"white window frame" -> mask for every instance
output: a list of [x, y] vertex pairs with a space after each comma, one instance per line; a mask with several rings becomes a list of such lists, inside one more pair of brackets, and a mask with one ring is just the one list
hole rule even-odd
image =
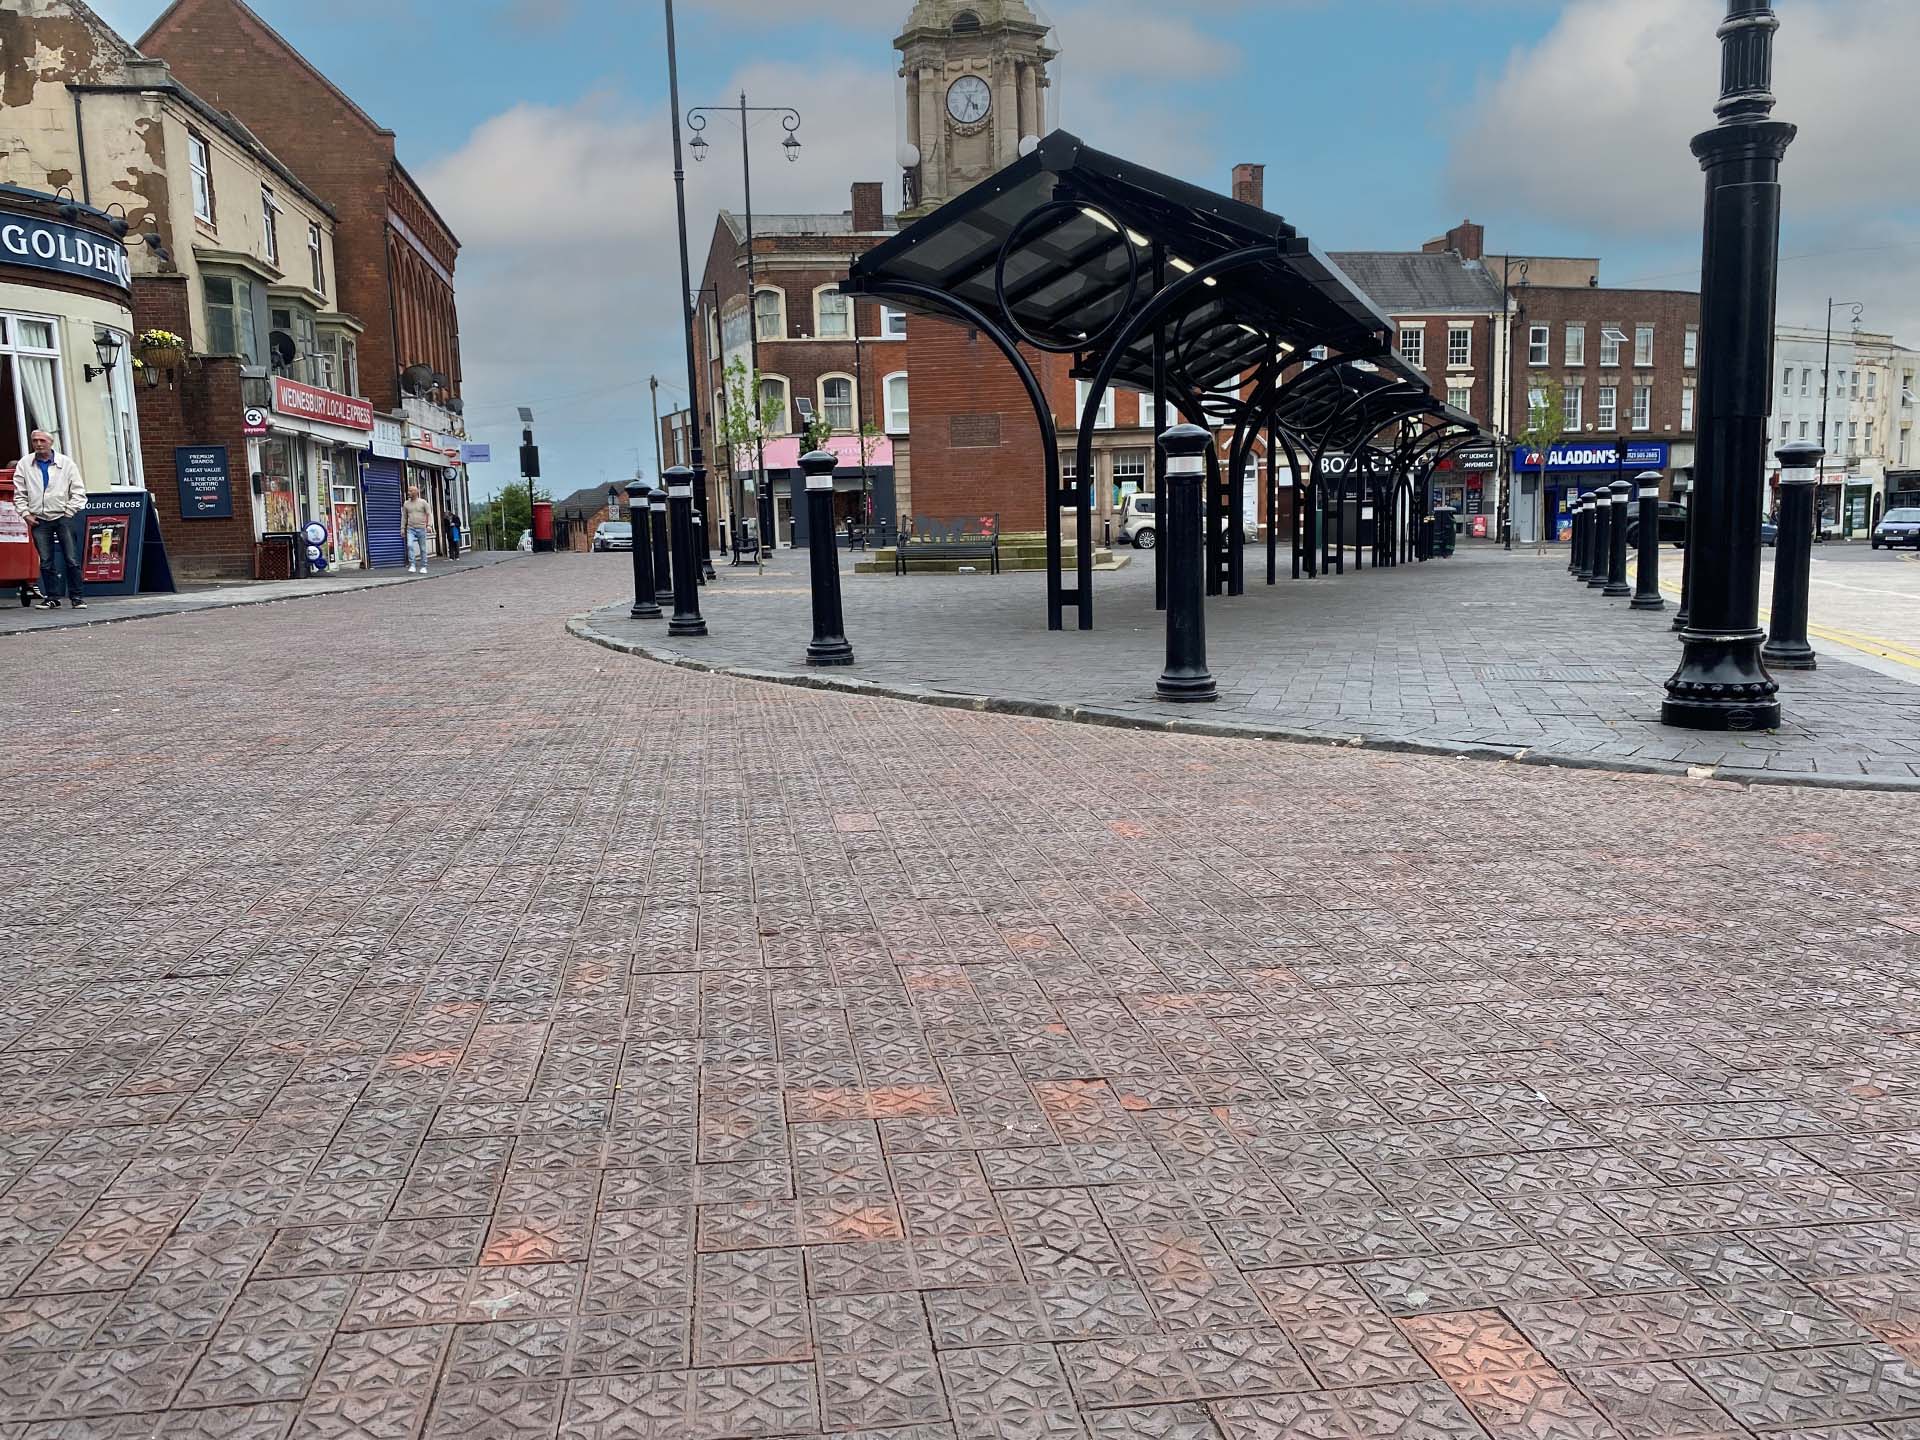
[[1616, 432], [1618, 427], [1618, 387], [1614, 385], [1603, 385], [1598, 387], [1596, 401], [1596, 423], [1600, 430], [1607, 432]]
[[1848, 400], [1857, 402], [1860, 398], [1860, 373], [1857, 368], [1849, 372], [1848, 389]]
[[[778, 286], [761, 284], [756, 287], [749, 300], [753, 332], [761, 342], [782, 341], [788, 338], [788, 322], [785, 290]], [[770, 333], [762, 330], [759, 302], [759, 297], [768, 294], [775, 296], [777, 301], [777, 313], [776, 328]]]
[[1794, 368], [1790, 365], [1783, 368], [1782, 397], [1788, 397], [1792, 396]]
[[1530, 365], [1544, 366], [1550, 364], [1551, 327], [1547, 325], [1531, 325], [1529, 329], [1528, 346], [1528, 361]]
[[209, 142], [199, 134], [189, 131], [187, 135], [188, 156], [191, 179], [193, 213], [196, 218], [211, 227], [215, 225], [215, 198], [211, 162], [211, 148]]
[[1636, 324], [1634, 332], [1634, 367], [1651, 367], [1654, 363], [1656, 328], [1654, 324]]
[[[1096, 416], [1094, 428], [1098, 430], [1110, 430], [1116, 427], [1116, 389], [1110, 385], [1103, 397], [1102, 404]], [[1084, 414], [1091, 382], [1079, 379], [1075, 383], [1075, 402], [1071, 423], [1073, 428], [1077, 429]]]
[[1568, 384], [1563, 387], [1563, 407], [1562, 422], [1567, 433], [1578, 433], [1582, 430], [1584, 421], [1584, 384]]
[[1639, 433], [1652, 429], [1652, 386], [1648, 384], [1637, 384], [1633, 387], [1631, 429]]
[[1399, 329], [1399, 351], [1402, 359], [1413, 368], [1425, 370], [1425, 327], [1416, 325], [1402, 325]]
[[1470, 413], [1472, 398], [1472, 386], [1464, 384], [1449, 384], [1447, 388], [1447, 403], [1455, 409]]
[[262, 237], [263, 258], [269, 263], [277, 267], [279, 263], [279, 249], [277, 219], [279, 208], [271, 187], [263, 183], [261, 187]]
[[[793, 433], [792, 416], [792, 386], [787, 376], [775, 373], [762, 372], [759, 377], [762, 393], [760, 400], [761, 416], [765, 434], [769, 436], [784, 436]], [[781, 393], [780, 415], [768, 416], [765, 388], [769, 383], [778, 385]]]
[[1801, 374], [1800, 395], [1804, 398], [1811, 396], [1811, 380], [1812, 372], [1811, 367], [1802, 367]]
[[1695, 415], [1696, 393], [1694, 385], [1687, 385], [1682, 388], [1681, 397], [1681, 410], [1680, 427], [1683, 432], [1692, 432], [1695, 427]]
[[[257, 312], [252, 304], [253, 289], [250, 277], [230, 271], [210, 271], [203, 269], [200, 277], [202, 306], [208, 317], [208, 343], [211, 345], [212, 313], [215, 308], [231, 309], [236, 347], [231, 353], [239, 357], [246, 367], [261, 365], [260, 355], [253, 348], [257, 340]], [[231, 304], [217, 307], [206, 291], [208, 283], [215, 280], [228, 284], [235, 298]], [[249, 302], [243, 311], [238, 301], [243, 286]], [[245, 325], [241, 323], [244, 313]]]
[[[21, 356], [52, 361], [54, 402], [57, 418], [55, 440], [57, 449], [70, 452], [74, 447], [72, 420], [68, 410], [62, 347], [63, 323], [58, 317], [30, 312], [0, 311], [0, 353], [10, 360]], [[4, 464], [29, 451], [24, 388], [16, 373], [13, 384], [14, 404], [12, 417], [16, 428], [15, 443]], [[47, 325], [54, 339], [51, 347], [29, 346], [20, 341], [18, 327], [20, 320]]]
[[[1138, 493], [1146, 493], [1152, 477], [1153, 464], [1151, 450], [1140, 447], [1113, 450], [1110, 483], [1115, 487], [1131, 482], [1136, 485]], [[1130, 467], [1138, 465], [1139, 469], [1128, 468], [1124, 473], [1121, 469], [1123, 462]]]
[[1868, 403], [1877, 403], [1877, 370], [1868, 370], [1866, 378], [1866, 399]]
[[1470, 369], [1472, 365], [1472, 344], [1473, 330], [1471, 325], [1460, 325], [1450, 324], [1448, 328], [1447, 349], [1447, 369], [1460, 370]]
[[1628, 338], [1618, 322], [1601, 322], [1599, 364], [1604, 369], [1616, 369], [1621, 365], [1621, 349], [1628, 342]]
[[[814, 334], [816, 339], [837, 340], [850, 340], [854, 338], [854, 327], [856, 318], [853, 297], [840, 293], [838, 283], [817, 287], [813, 293], [814, 313]], [[846, 328], [834, 334], [828, 334], [824, 323], [827, 312], [826, 301], [845, 304], [846, 310]]]
[[[883, 377], [882, 390], [885, 432], [890, 435], [903, 435], [909, 433], [910, 419], [910, 394], [909, 373], [903, 370], [894, 372]], [[895, 383], [899, 385], [900, 403], [896, 408], [895, 401]]]
[[1683, 365], [1687, 368], [1697, 368], [1698, 358], [1699, 329], [1697, 325], [1689, 325], [1685, 327], [1683, 345]]
[[[858, 433], [860, 425], [859, 398], [854, 376], [839, 371], [820, 375], [816, 388], [816, 401], [819, 406], [819, 414], [829, 425], [833, 434]], [[845, 427], [833, 424], [826, 393], [829, 381], [845, 381], [847, 388], [851, 423]]]
[[325, 280], [323, 243], [321, 229], [317, 222], [310, 221], [308, 225], [307, 249], [309, 253], [313, 290], [324, 297], [327, 293]]
[[1569, 367], [1583, 367], [1586, 363], [1586, 323], [1582, 322], [1567, 322], [1564, 327], [1563, 340], [1564, 357], [1562, 362]]
[[905, 311], [882, 305], [880, 309], [879, 339], [905, 339], [907, 332], [907, 315]]

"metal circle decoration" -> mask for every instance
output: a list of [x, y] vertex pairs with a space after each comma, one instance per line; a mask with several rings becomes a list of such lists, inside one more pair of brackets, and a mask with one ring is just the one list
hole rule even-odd
[[[1128, 237], [1127, 228], [1104, 208], [1077, 200], [1054, 200], [1033, 209], [1014, 226], [1000, 248], [993, 275], [997, 305], [1017, 339], [1047, 354], [1071, 354], [1084, 349], [1097, 349], [1123, 329], [1138, 292], [1141, 269], [1137, 248]], [[1029, 232], [1061, 212], [1074, 212], [1112, 231], [1115, 243], [1122, 247], [1128, 262], [1128, 283], [1111, 318], [1095, 332], [1084, 333], [1065, 344], [1043, 340], [1028, 331], [1007, 301], [1006, 272], [1008, 262]]]
[[329, 536], [328, 528], [321, 521], [315, 520], [310, 522], [302, 529], [302, 535], [310, 546], [319, 546], [325, 544]]

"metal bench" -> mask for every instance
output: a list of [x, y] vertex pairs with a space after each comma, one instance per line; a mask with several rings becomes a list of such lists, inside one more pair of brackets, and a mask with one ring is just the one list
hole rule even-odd
[[903, 535], [895, 546], [894, 567], [895, 575], [905, 575], [915, 562], [943, 563], [964, 560], [988, 560], [991, 574], [1000, 574], [999, 547], [999, 519], [997, 515], [955, 520], [915, 517], [910, 534]]

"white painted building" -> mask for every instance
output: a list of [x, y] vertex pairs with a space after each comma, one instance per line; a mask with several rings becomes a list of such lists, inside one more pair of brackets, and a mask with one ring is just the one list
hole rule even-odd
[[1920, 367], [1920, 353], [1898, 346], [1889, 335], [1837, 327], [1830, 336], [1823, 327], [1780, 326], [1775, 335], [1773, 415], [1770, 427], [1768, 505], [1773, 506], [1779, 467], [1771, 452], [1790, 440], [1813, 442], [1825, 448], [1817, 497], [1822, 525], [1846, 537], [1864, 536], [1886, 503], [1889, 473], [1911, 468], [1914, 462], [1915, 373]]

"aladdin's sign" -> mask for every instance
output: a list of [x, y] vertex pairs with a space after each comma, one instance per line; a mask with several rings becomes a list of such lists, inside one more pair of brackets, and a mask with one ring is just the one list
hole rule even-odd
[[131, 266], [123, 243], [78, 226], [11, 211], [0, 211], [0, 263], [54, 271], [98, 281], [128, 292], [131, 288]]
[[369, 401], [294, 382], [277, 376], [272, 380], [272, 403], [275, 413], [371, 433], [374, 428], [373, 411]]
[[[1629, 442], [1623, 462], [1616, 459], [1616, 443], [1610, 440], [1601, 443], [1575, 442], [1553, 445], [1546, 466], [1550, 470], [1595, 470], [1614, 469], [1617, 465], [1635, 469], [1666, 469], [1669, 457], [1669, 448], [1666, 442]], [[1515, 471], [1537, 471], [1542, 467], [1539, 449], [1522, 446], [1514, 451], [1514, 467]]]

